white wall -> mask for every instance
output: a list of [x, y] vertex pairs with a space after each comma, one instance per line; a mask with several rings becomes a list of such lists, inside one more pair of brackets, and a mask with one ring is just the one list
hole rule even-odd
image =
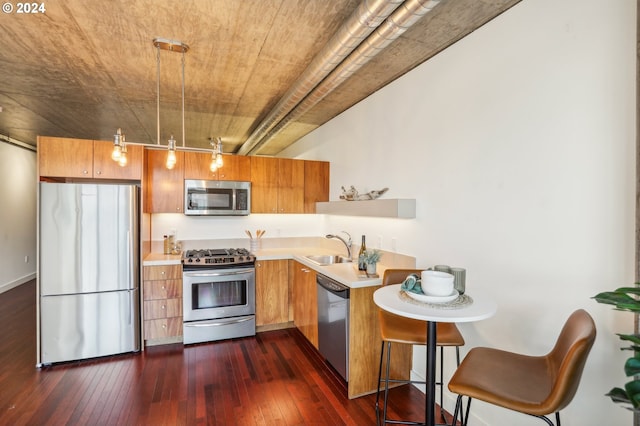
[[[632, 315], [614, 312], [590, 299], [598, 292], [633, 283], [634, 271], [636, 1], [625, 0], [604, 3], [594, 0], [525, 0], [506, 13], [312, 133], [286, 151], [283, 156], [332, 161], [331, 200], [337, 200], [342, 186], [354, 185], [363, 192], [389, 186], [388, 198], [417, 198], [417, 219], [405, 220], [329, 217], [327, 227], [365, 235], [388, 250], [394, 242], [399, 252], [415, 256], [420, 267], [443, 263], [467, 268], [467, 290], [472, 296], [475, 289], [490, 293], [499, 304], [498, 314], [486, 321], [461, 325], [468, 348], [481, 345], [539, 355], [549, 351], [564, 321], [575, 309], [584, 308], [594, 316], [599, 333], [574, 402], [563, 411], [563, 425], [631, 424], [631, 413], [611, 403], [603, 394], [626, 381], [621, 368], [626, 357], [614, 332], [632, 332]], [[475, 402], [472, 424], [503, 425], [539, 425], [539, 420]], [[424, 375], [424, 349], [417, 349], [413, 369]], [[452, 395], [447, 408], [452, 411]]]
[[[0, 293], [35, 278], [36, 264], [36, 191], [37, 180], [36, 163], [36, 153], [0, 141], [0, 197], [2, 201], [0, 209]], [[28, 262], [25, 262], [25, 256], [28, 256]]]

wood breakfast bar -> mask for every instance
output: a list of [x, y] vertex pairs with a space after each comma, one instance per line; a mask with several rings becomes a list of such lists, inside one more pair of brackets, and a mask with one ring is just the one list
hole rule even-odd
[[427, 343], [426, 370], [426, 380], [427, 384], [425, 398], [425, 424], [429, 426], [435, 425], [435, 376], [436, 354], [436, 323], [441, 322], [472, 322], [486, 319], [494, 315], [497, 309], [497, 305], [492, 299], [481, 292], [475, 292], [470, 295], [464, 294], [464, 303], [440, 306], [436, 303], [421, 303], [404, 297], [403, 292], [400, 288], [402, 284], [395, 284], [380, 288], [374, 292], [374, 302], [379, 308], [397, 315], [426, 322]]

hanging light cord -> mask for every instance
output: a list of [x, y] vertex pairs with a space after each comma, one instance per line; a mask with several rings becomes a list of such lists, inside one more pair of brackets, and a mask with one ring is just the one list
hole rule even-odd
[[157, 144], [160, 145], [160, 49], [159, 45], [156, 46], [157, 52], [157, 108]]
[[182, 146], [185, 147], [185, 52], [183, 49], [182, 56]]

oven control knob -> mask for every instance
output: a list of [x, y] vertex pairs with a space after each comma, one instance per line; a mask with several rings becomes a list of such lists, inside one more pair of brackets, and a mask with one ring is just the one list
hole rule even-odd
[[202, 260], [199, 258], [198, 258], [194, 261], [199, 262]]

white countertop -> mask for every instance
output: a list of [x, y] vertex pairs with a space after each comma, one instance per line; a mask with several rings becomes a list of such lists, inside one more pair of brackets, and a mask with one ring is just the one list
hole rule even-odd
[[[295, 260], [314, 270], [319, 273], [337, 281], [344, 285], [354, 288], [373, 286], [379, 286], [382, 282], [381, 278], [363, 276], [357, 268], [357, 262], [332, 264], [323, 266], [309, 260], [305, 257], [309, 255], [337, 254], [336, 252], [324, 249], [320, 249], [315, 247], [297, 248], [258, 249], [255, 253], [257, 261], [264, 260], [291, 259]], [[378, 263], [378, 274], [381, 276], [384, 271], [384, 267]]]
[[176, 264], [181, 266], [181, 255], [167, 255], [160, 253], [151, 253], [145, 257], [142, 262], [143, 266], [149, 266], [172, 265]]
[[[362, 274], [358, 271], [356, 262], [348, 263], [341, 263], [323, 266], [317, 264], [307, 259], [305, 256], [312, 255], [335, 254], [342, 254], [334, 251], [316, 247], [290, 247], [288, 248], [269, 248], [259, 249], [254, 253], [257, 261], [264, 260], [271, 260], [292, 259], [299, 262], [321, 274], [337, 281], [344, 285], [354, 288], [374, 286], [379, 286], [382, 282], [381, 277], [386, 269], [395, 266], [378, 263], [377, 272], [380, 277], [368, 277]], [[166, 255], [159, 253], [151, 253], [144, 258], [143, 262], [143, 266], [152, 266], [181, 264], [181, 255]], [[403, 265], [397, 267], [407, 267]]]

